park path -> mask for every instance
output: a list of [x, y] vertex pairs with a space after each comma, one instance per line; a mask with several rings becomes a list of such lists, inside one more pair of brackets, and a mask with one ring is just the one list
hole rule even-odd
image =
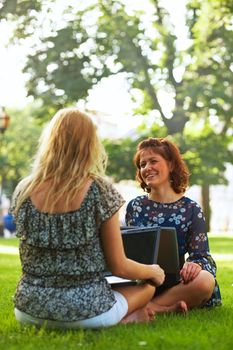
[[0, 246], [0, 254], [18, 254], [18, 248], [16, 247], [1, 245]]

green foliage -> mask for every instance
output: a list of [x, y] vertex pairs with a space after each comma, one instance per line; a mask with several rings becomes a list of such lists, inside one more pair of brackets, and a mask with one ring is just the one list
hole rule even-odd
[[118, 182], [124, 179], [135, 179], [135, 168], [133, 164], [133, 158], [136, 148], [137, 141], [133, 141], [129, 138], [126, 139], [114, 141], [108, 140], [104, 141], [105, 148], [108, 154], [108, 162], [107, 175], [113, 176], [114, 181]]
[[175, 142], [179, 145], [184, 158], [189, 168], [191, 174], [190, 179], [190, 183], [199, 185], [210, 184], [227, 184], [225, 176], [226, 166], [230, 161], [233, 165], [233, 156], [232, 151], [228, 150], [232, 142], [232, 138], [221, 134], [216, 134], [208, 124], [204, 124], [200, 129], [196, 123], [192, 123], [185, 133], [183, 137], [178, 136], [174, 137]]
[[136, 151], [138, 143], [142, 140], [149, 137], [163, 137], [167, 134], [165, 128], [159, 127], [158, 125], [154, 124], [151, 128], [147, 128], [145, 124], [142, 124], [137, 130], [135, 134], [130, 137], [125, 138], [116, 140], [107, 140], [107, 139], [103, 141], [105, 148], [108, 154], [108, 161], [107, 174], [113, 178], [115, 182], [128, 179], [130, 180], [135, 179], [136, 169], [133, 162], [134, 155]]
[[9, 196], [11, 195], [13, 190], [20, 179], [29, 173], [30, 169], [30, 165], [32, 161], [32, 157], [35, 153], [38, 139], [41, 131], [41, 127], [38, 123], [35, 117], [36, 117], [37, 110], [33, 110], [29, 105], [28, 108], [22, 111], [14, 109], [8, 111], [11, 118], [9, 127], [2, 138], [0, 158], [0, 163], [3, 191]]
[[186, 72], [184, 77], [186, 81], [185, 88], [190, 98], [189, 108], [191, 113], [195, 112], [200, 118], [211, 119], [213, 124], [218, 125], [219, 130], [224, 134], [232, 135], [232, 117], [233, 113], [232, 98], [232, 92], [233, 76], [232, 72], [233, 52], [232, 17], [233, 11], [231, 1], [218, 1], [206, 0], [204, 1], [197, 0], [189, 2], [190, 15], [189, 22], [193, 40], [193, 44], [190, 51], [193, 58], [190, 72]]
[[[145, 16], [144, 10], [138, 11], [129, 11], [122, 1], [113, 0], [109, 1], [97, 0], [83, 8], [77, 5], [64, 5], [64, 15], [68, 19], [61, 24], [51, 17], [52, 8], [56, 8], [56, 2], [52, 2], [50, 9], [46, 0], [40, 0], [41, 9], [47, 16], [46, 20], [51, 23], [51, 30], [49, 34], [42, 34], [35, 42], [33, 53], [28, 56], [28, 60], [24, 72], [29, 73], [28, 90], [29, 95], [40, 96], [46, 104], [50, 102], [58, 106], [69, 104], [76, 101], [80, 98], [88, 96], [89, 89], [103, 78], [120, 72], [124, 72], [131, 86], [142, 91], [145, 103], [143, 108], [144, 114], [153, 109], [158, 110], [163, 121], [167, 128], [169, 133], [176, 131], [175, 122], [178, 117], [175, 113], [172, 121], [165, 116], [158, 97], [159, 88], [175, 93], [181, 84], [174, 79], [173, 70], [181, 59], [175, 45], [176, 38], [172, 33], [173, 28], [167, 11], [155, 0], [151, 5], [151, 11], [150, 15]], [[41, 22], [38, 8], [38, 20], [29, 18], [27, 13], [18, 15], [20, 27], [24, 26], [25, 34], [30, 28], [31, 36], [40, 31]], [[179, 132], [184, 127], [184, 123], [179, 123]], [[182, 97], [178, 104], [182, 106]], [[32, 6], [34, 14], [36, 9]]]
[[1, 5], [1, 7], [0, 18], [4, 18], [6, 16], [10, 16], [10, 18], [17, 18], [22, 16], [26, 18], [27, 16], [31, 20], [36, 17], [30, 17], [30, 15], [32, 15], [33, 10], [36, 11], [40, 11], [41, 7], [40, 1], [36, 0], [37, 1], [25, 0], [11, 0], [7, 1], [4, 1]]

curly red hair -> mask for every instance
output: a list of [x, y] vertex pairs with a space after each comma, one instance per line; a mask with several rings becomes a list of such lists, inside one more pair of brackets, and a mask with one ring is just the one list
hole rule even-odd
[[158, 154], [171, 163], [172, 170], [170, 173], [170, 178], [171, 186], [176, 193], [184, 193], [187, 188], [189, 184], [189, 176], [190, 176], [188, 168], [183, 159], [178, 148], [174, 143], [169, 140], [165, 138], [153, 138], [151, 137], [140, 142], [137, 147], [137, 150], [134, 156], [134, 163], [137, 168], [136, 175], [136, 180], [139, 182], [142, 189], [149, 193], [151, 190], [142, 179], [140, 169], [140, 157], [142, 152], [147, 148], [151, 149], [153, 152]]

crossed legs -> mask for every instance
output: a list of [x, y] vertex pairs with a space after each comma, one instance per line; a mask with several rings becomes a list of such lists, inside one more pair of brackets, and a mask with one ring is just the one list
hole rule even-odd
[[194, 280], [186, 284], [180, 283], [173, 287], [168, 289], [160, 295], [155, 297], [149, 302], [147, 306], [155, 313], [171, 312], [181, 312], [186, 313], [189, 309], [202, 306], [211, 296], [215, 285], [215, 280], [212, 274], [207, 271], [202, 270]]
[[212, 295], [215, 284], [215, 280], [212, 274], [207, 271], [202, 270], [194, 280], [186, 284], [182, 283], [168, 289], [158, 296], [152, 297], [154, 296], [155, 288], [148, 284], [115, 288], [114, 289], [121, 293], [127, 299], [128, 305], [128, 313], [121, 322], [123, 323], [138, 322], [146, 322], [151, 321], [156, 313], [169, 313], [167, 312], [186, 313], [190, 309], [202, 306]]

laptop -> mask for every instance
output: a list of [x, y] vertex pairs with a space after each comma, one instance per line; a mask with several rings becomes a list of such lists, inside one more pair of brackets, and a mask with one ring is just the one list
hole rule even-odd
[[157, 263], [160, 267], [164, 269], [165, 273], [165, 280], [163, 284], [163, 288], [167, 288], [171, 287], [175, 285], [181, 281], [180, 272], [180, 263], [178, 247], [176, 229], [173, 227], [160, 227], [160, 237], [158, 254]]
[[[124, 249], [127, 257], [128, 258], [144, 264], [155, 264], [157, 260], [158, 254], [159, 243], [160, 233], [158, 228], [154, 227], [145, 227], [141, 228], [137, 227], [121, 227], [121, 231]], [[111, 285], [120, 284], [136, 284], [140, 281], [126, 279], [111, 275], [111, 272], [107, 272], [105, 276], [107, 280]]]
[[[159, 264], [165, 271], [166, 278], [165, 282], [170, 284], [172, 280], [172, 284], [178, 283], [179, 279], [179, 261], [178, 248], [175, 228], [159, 227], [121, 227], [122, 238], [126, 256], [131, 259], [144, 264]], [[128, 284], [128, 285], [140, 283], [140, 281], [126, 279], [115, 276], [108, 272], [105, 277], [111, 285], [116, 285]]]

